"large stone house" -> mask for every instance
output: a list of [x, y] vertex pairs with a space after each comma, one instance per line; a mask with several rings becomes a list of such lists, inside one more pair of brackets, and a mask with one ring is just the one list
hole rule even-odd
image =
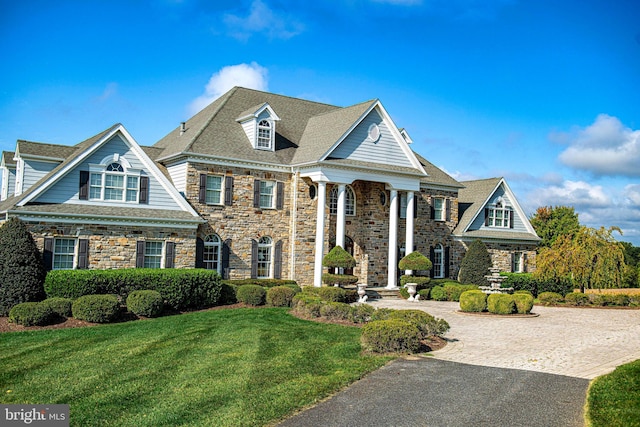
[[341, 107], [235, 87], [150, 147], [141, 147], [120, 123], [72, 147], [18, 140], [15, 151], [2, 153], [2, 184], [0, 220], [19, 216], [28, 226], [43, 252], [48, 269], [90, 268], [95, 269], [136, 267], [216, 269], [227, 278], [289, 278], [303, 285], [321, 286], [322, 258], [335, 244], [346, 248], [358, 261], [353, 273], [370, 286], [397, 287], [399, 273], [396, 266], [403, 255], [415, 250], [429, 256], [433, 263], [432, 276], [455, 278], [469, 242], [480, 238], [487, 244], [495, 264], [505, 271], [532, 271], [535, 267], [535, 249], [539, 239], [506, 181], [498, 178], [460, 183], [412, 150], [408, 132], [397, 127], [379, 100]]

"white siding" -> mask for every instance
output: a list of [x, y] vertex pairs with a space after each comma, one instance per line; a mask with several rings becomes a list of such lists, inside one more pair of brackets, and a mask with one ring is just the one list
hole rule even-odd
[[502, 186], [500, 186], [489, 200], [488, 205], [482, 208], [478, 216], [472, 224], [469, 230], [477, 230], [481, 229], [510, 231], [527, 233], [528, 231], [522, 218], [521, 219], [517, 212], [514, 208], [514, 221], [513, 228], [503, 228], [489, 227], [485, 226], [485, 208], [492, 204], [494, 204], [499, 197], [502, 197], [505, 204], [513, 208], [514, 205]]
[[[412, 163], [405, 154], [394, 137], [386, 123], [377, 111], [373, 110], [331, 154], [332, 158], [348, 159], [352, 160], [379, 163], [389, 165], [413, 167]], [[376, 123], [380, 130], [380, 137], [377, 142], [372, 142], [368, 137], [368, 130], [370, 125]]]
[[0, 200], [5, 200], [9, 197], [13, 196], [15, 188], [15, 182], [16, 174], [15, 169], [9, 168], [2, 168], [2, 189], [0, 195]]
[[184, 196], [186, 193], [187, 169], [187, 162], [183, 160], [182, 162], [170, 165], [167, 169], [171, 177], [174, 187]]
[[[63, 203], [71, 201], [75, 203], [87, 203], [95, 205], [114, 206], [114, 205], [123, 206], [145, 208], [176, 210], [183, 210], [149, 171], [145, 170], [142, 162], [129, 148], [120, 137], [116, 135], [75, 168], [67, 174], [43, 194], [37, 198], [37, 202], [52, 203]], [[103, 202], [94, 200], [86, 201], [79, 200], [79, 170], [89, 171], [89, 164], [99, 164], [106, 156], [113, 156], [114, 152], [126, 159], [134, 169], [142, 169], [141, 176], [149, 176], [149, 204], [143, 204], [107, 201]]]
[[246, 134], [249, 141], [255, 149], [256, 142], [255, 141], [256, 124], [256, 121], [252, 119], [242, 123], [242, 126], [245, 133]]
[[46, 162], [26, 159], [24, 161], [24, 173], [23, 177], [22, 188], [23, 192], [27, 191], [30, 187], [55, 168], [59, 163]]

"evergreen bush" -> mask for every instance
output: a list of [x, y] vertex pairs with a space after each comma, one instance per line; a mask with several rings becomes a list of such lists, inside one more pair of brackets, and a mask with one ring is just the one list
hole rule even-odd
[[469, 290], [462, 293], [459, 300], [460, 306], [461, 311], [466, 312], [482, 312], [486, 310], [487, 306], [487, 295], [483, 292], [479, 290]]
[[23, 302], [42, 301], [45, 297], [43, 285], [46, 274], [42, 259], [42, 255], [38, 249], [35, 241], [23, 222], [19, 218], [12, 217], [0, 227], [0, 316], [6, 316], [12, 307]]
[[416, 283], [419, 289], [426, 289], [431, 287], [430, 282], [431, 284], [431, 278], [427, 276], [422, 276], [402, 275], [400, 278], [400, 283], [402, 287], [408, 283]]
[[39, 303], [49, 307], [54, 314], [62, 318], [67, 318], [72, 316], [72, 300], [68, 298], [53, 297], [46, 299]]
[[543, 292], [538, 295], [538, 302], [541, 304], [546, 306], [560, 304], [564, 302], [564, 298], [561, 294], [553, 292]]
[[490, 313], [506, 315], [511, 314], [515, 312], [515, 303], [512, 295], [506, 294], [497, 293], [488, 295], [487, 300], [487, 309]]
[[277, 286], [268, 289], [266, 293], [266, 301], [268, 305], [276, 307], [290, 307], [292, 303], [293, 298], [297, 292], [289, 286]]
[[391, 320], [401, 320], [409, 322], [416, 326], [422, 335], [421, 338], [423, 339], [432, 336], [445, 334], [449, 329], [449, 324], [442, 319], [437, 319], [433, 316], [421, 310], [395, 310], [389, 314], [388, 319]]
[[324, 273], [322, 275], [322, 282], [328, 286], [332, 286], [336, 284], [340, 286], [349, 286], [358, 283], [358, 277], [353, 275], [325, 273]]
[[430, 298], [433, 300], [438, 301], [447, 301], [447, 295], [445, 291], [443, 286], [433, 286], [435, 287], [431, 288], [430, 294]]
[[9, 312], [9, 322], [25, 326], [44, 326], [52, 323], [55, 318], [55, 314], [48, 305], [35, 302], [26, 302], [15, 305]]
[[320, 315], [329, 319], [334, 320], [352, 320], [352, 308], [349, 304], [338, 302], [328, 302], [320, 307]]
[[[352, 255], [347, 252], [340, 246], [335, 246], [323, 259], [323, 266], [331, 269], [335, 269], [344, 268], [342, 269], [353, 268], [356, 266], [356, 262]], [[322, 282], [328, 285], [338, 284], [340, 286], [348, 286], [357, 283], [358, 279], [356, 276], [343, 274], [336, 274], [326, 273], [322, 275]]]
[[502, 287], [510, 288], [508, 287], [514, 288], [514, 291], [527, 291], [531, 293], [534, 297], [538, 295], [539, 282], [534, 278], [532, 273], [512, 273], [504, 272], [500, 275], [506, 277], [502, 283]]
[[577, 306], [585, 306], [590, 304], [591, 302], [588, 295], [580, 292], [574, 292], [568, 293], [565, 297], [565, 301], [568, 305]]
[[352, 307], [351, 314], [351, 321], [355, 323], [366, 323], [372, 320], [372, 316], [379, 311], [370, 305], [366, 304], [359, 304]]
[[96, 295], [85, 295], [75, 300], [72, 305], [72, 314], [74, 318], [96, 323], [107, 323], [115, 321], [120, 313], [120, 305], [116, 295], [108, 294], [98, 294]]
[[484, 243], [480, 240], [474, 240], [469, 246], [465, 255], [461, 262], [460, 266], [459, 281], [468, 284], [474, 284], [480, 286], [485, 286], [489, 284], [485, 276], [489, 274], [489, 270], [492, 266], [492, 262], [491, 257]]
[[151, 290], [140, 290], [138, 291], [134, 291], [129, 294], [126, 300], [126, 304], [129, 311], [139, 316], [150, 317], [158, 317], [162, 312], [164, 304], [163, 298], [159, 292]]
[[534, 300], [533, 296], [528, 293], [515, 293], [512, 295], [515, 305], [517, 314], [529, 314], [532, 309], [534, 304]]
[[236, 294], [237, 301], [250, 305], [255, 306], [265, 305], [266, 291], [262, 286], [254, 285], [243, 285], [238, 287]]
[[361, 341], [362, 345], [365, 350], [377, 353], [414, 353], [420, 350], [422, 333], [419, 330], [413, 323], [407, 321], [396, 319], [389, 319], [369, 322], [363, 326], [362, 330]]
[[322, 287], [318, 288], [317, 295], [323, 300], [329, 302], [345, 302], [346, 298], [346, 292], [344, 289], [337, 287]]

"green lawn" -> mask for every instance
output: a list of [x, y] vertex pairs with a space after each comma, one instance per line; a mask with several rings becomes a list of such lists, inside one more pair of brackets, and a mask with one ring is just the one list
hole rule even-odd
[[71, 426], [175, 426], [180, 425], [255, 426], [273, 423], [296, 410], [317, 401], [386, 363], [390, 358], [360, 355], [359, 328], [304, 321], [289, 315], [286, 309], [263, 308], [207, 311], [133, 322], [85, 328], [0, 334], [0, 403], [68, 403], [71, 408]]
[[590, 427], [640, 427], [640, 359], [631, 363], [617, 367], [614, 372], [595, 379], [590, 386], [587, 398], [587, 419]]

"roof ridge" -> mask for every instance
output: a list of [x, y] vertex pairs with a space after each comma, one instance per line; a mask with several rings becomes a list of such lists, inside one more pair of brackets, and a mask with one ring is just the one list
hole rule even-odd
[[323, 102], [314, 101], [310, 100], [287, 95], [280, 94], [254, 89], [241, 86], [235, 86], [231, 89], [239, 89], [254, 92], [265, 94], [271, 96], [275, 96], [283, 98], [291, 99], [297, 101], [303, 101], [303, 102], [326, 106], [339, 108], [343, 108], [345, 107], [340, 107], [336, 105]]

